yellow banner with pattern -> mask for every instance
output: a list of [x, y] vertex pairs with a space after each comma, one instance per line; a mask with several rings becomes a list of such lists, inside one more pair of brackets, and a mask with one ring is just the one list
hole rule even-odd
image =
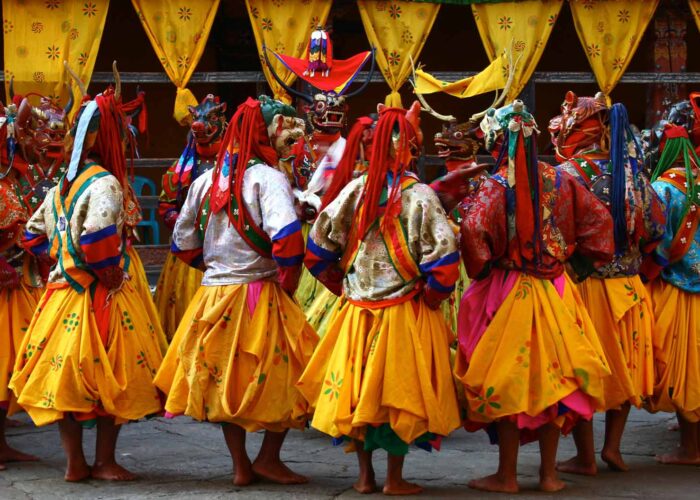
[[[84, 83], [89, 85], [101, 39], [110, 0], [71, 1], [59, 0], [2, 0], [3, 16], [5, 83], [6, 95], [9, 95], [9, 82], [14, 79], [14, 90], [16, 94], [25, 94], [33, 92], [48, 97], [58, 106], [66, 106], [68, 95], [68, 85], [73, 82], [64, 67], [64, 60], [68, 61]], [[73, 88], [75, 99], [80, 98], [77, 88]], [[38, 103], [38, 98], [32, 97], [32, 103]]]
[[[263, 52], [263, 45], [277, 53], [299, 58], [304, 58], [309, 44], [311, 32], [317, 28], [325, 26], [331, 6], [333, 0], [245, 0], [264, 74], [275, 98], [282, 100], [288, 103], [292, 101], [281, 85], [274, 79], [267, 66]], [[296, 78], [295, 74], [289, 70], [273, 54], [267, 54], [276, 74], [284, 81], [286, 85], [291, 86]]]
[[440, 8], [439, 4], [399, 1], [385, 1], [357, 0], [362, 21], [370, 44], [376, 47], [376, 62], [391, 90], [385, 101], [387, 106], [402, 107], [399, 91], [411, 73], [411, 59], [417, 61]]
[[504, 88], [507, 77], [502, 70], [509, 64], [509, 58], [505, 52], [503, 55], [496, 59], [486, 68], [478, 74], [453, 82], [449, 82], [440, 80], [420, 69], [416, 70], [415, 92], [419, 94], [428, 94], [440, 92], [446, 93], [459, 98], [466, 98], [474, 96]]
[[[471, 5], [472, 11], [482, 42], [490, 61], [494, 60], [502, 54], [505, 49], [513, 50], [513, 60], [518, 61], [513, 76], [513, 82], [506, 99], [509, 101], [517, 97], [530, 79], [537, 66], [562, 7], [563, 0], [528, 0], [526, 1], [476, 4]], [[506, 65], [502, 70], [508, 75], [509, 69]]]
[[658, 5], [659, 0], [614, 0], [600, 1], [570, 0], [570, 5], [576, 30], [601, 91], [608, 96], [622, 77], [637, 49], [643, 35]]
[[186, 124], [190, 117], [188, 106], [196, 106], [198, 101], [190, 90], [186, 87], [201, 57], [210, 33], [211, 27], [219, 5], [219, 0], [188, 0], [184, 2], [174, 2], [170, 0], [131, 0], [145, 31], [166, 73], [177, 89], [173, 116], [180, 124]]
[[689, 5], [698, 28], [700, 31], [700, 0], [689, 0]]

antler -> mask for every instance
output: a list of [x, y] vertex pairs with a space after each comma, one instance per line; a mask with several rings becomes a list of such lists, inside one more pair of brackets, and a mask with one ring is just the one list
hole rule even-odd
[[489, 109], [498, 107], [505, 99], [513, 83], [515, 73], [515, 69], [523, 54], [520, 54], [514, 63], [513, 58], [512, 46], [511, 49], [507, 51], [509, 60], [509, 73], [508, 78], [504, 87], [500, 94], [497, 90], [493, 103], [486, 109], [481, 112], [474, 114], [470, 119], [470, 121], [475, 122], [479, 120], [485, 116]]
[[64, 60], [64, 66], [70, 75], [75, 81], [81, 93], [81, 98], [86, 97], [87, 93], [86, 87], [79, 77], [70, 66], [66, 60]]
[[68, 120], [68, 116], [72, 108], [74, 103], [73, 94], [71, 90], [70, 89], [70, 85], [66, 85], [68, 88], [68, 94], [69, 96], [68, 101], [63, 111], [64, 111], [64, 116], [66, 121]]
[[117, 62], [118, 61], [114, 60], [112, 66], [115, 83], [115, 87], [114, 96], [116, 101], [119, 101], [121, 94], [121, 80], [117, 66]]
[[410, 54], [409, 57], [411, 63], [412, 75], [413, 77], [410, 82], [414, 88], [414, 92], [417, 98], [421, 105], [421, 109], [426, 112], [430, 114], [434, 117], [440, 120], [450, 122], [454, 122], [458, 120], [452, 115], [444, 115], [437, 112], [429, 105], [421, 93], [415, 92], [416, 86], [416, 80], [415, 67], [414, 62]]

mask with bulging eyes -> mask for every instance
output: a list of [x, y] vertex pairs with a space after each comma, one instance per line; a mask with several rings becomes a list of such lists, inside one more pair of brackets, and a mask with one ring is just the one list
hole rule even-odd
[[22, 100], [17, 113], [18, 141], [28, 162], [35, 163], [42, 161], [46, 158], [54, 159], [61, 158], [63, 153], [63, 144], [68, 127], [66, 121], [66, 114], [64, 110], [54, 105], [49, 98], [42, 97], [38, 106], [32, 106], [27, 98]]
[[329, 134], [336, 133], [346, 127], [348, 105], [346, 103], [345, 97], [332, 94], [319, 93], [314, 95], [313, 102], [306, 108], [307, 118], [313, 129], [320, 132]]
[[290, 161], [295, 144], [305, 135], [305, 124], [303, 119], [278, 114], [273, 117], [272, 121], [268, 127], [268, 136], [270, 137], [271, 143], [281, 161]]
[[225, 113], [227, 106], [225, 102], [220, 102], [220, 98], [209, 93], [197, 106], [189, 106], [189, 110], [191, 117], [190, 131], [196, 143], [202, 146], [213, 144], [221, 139], [226, 127], [226, 120]]

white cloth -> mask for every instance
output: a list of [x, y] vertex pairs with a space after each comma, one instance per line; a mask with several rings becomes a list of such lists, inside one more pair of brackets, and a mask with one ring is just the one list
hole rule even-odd
[[[203, 242], [200, 238], [198, 214], [204, 198], [209, 195], [213, 177], [212, 173], [199, 176], [191, 185], [174, 229], [173, 241], [179, 250], [193, 250], [203, 247], [203, 259], [206, 267], [202, 284], [208, 286], [249, 283], [261, 279], [273, 277], [277, 272], [277, 266], [274, 260], [262, 256], [249, 246], [230, 222], [226, 209], [210, 216]], [[244, 176], [243, 189], [244, 202], [252, 218], [271, 239], [281, 230], [297, 220], [291, 188], [285, 174], [264, 164], [257, 164], [247, 168]]]

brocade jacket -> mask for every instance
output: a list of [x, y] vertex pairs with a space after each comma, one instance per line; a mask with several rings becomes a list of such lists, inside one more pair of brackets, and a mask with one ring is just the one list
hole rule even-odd
[[[79, 292], [83, 291], [97, 278], [110, 289], [118, 287], [129, 267], [129, 261], [126, 254], [125, 215], [123, 203], [123, 189], [117, 178], [94, 163], [87, 163], [81, 167], [69, 190], [64, 193], [60, 191], [63, 181], [51, 189], [42, 203], [27, 223], [23, 240], [24, 248], [36, 256], [48, 253], [52, 260], [59, 262], [51, 268], [48, 281], [49, 285], [69, 285]], [[96, 170], [95, 175], [89, 174]]]
[[[653, 262], [662, 279], [668, 283], [690, 293], [700, 293], [700, 230], [695, 229], [693, 236], [689, 241], [683, 240], [684, 235], [679, 235], [679, 231], [689, 228], [682, 228], [686, 204], [688, 203], [685, 193], [671, 183], [658, 179], [652, 185], [666, 206], [666, 232], [660, 245], [657, 246], [653, 254]], [[680, 259], [671, 259], [670, 252], [678, 235], [680, 242], [687, 245], [687, 250]], [[674, 169], [663, 175], [670, 177], [675, 174], [677, 179], [684, 179], [685, 175], [684, 169]], [[691, 204], [688, 209], [696, 212], [700, 210], [700, 200], [695, 204]], [[651, 279], [655, 276], [647, 276]]]
[[194, 267], [205, 267], [202, 285], [212, 286], [249, 283], [260, 280], [277, 279], [288, 292], [295, 287], [302, 266], [304, 246], [300, 223], [295, 212], [293, 196], [289, 182], [283, 173], [263, 163], [254, 163], [246, 169], [243, 182], [243, 200], [252, 219], [271, 241], [271, 256], [265, 256], [246, 242], [230, 220], [228, 212], [224, 209], [216, 213], [206, 214], [214, 173], [202, 174], [192, 183], [174, 229], [171, 251], [179, 258]]
[[529, 261], [521, 255], [515, 227], [515, 215], [509, 215], [509, 203], [514, 209], [515, 199], [514, 192], [507, 187], [507, 170], [503, 166], [495, 175], [484, 181], [469, 202], [462, 205], [461, 244], [462, 257], [469, 276], [476, 279], [484, 277], [492, 267], [519, 271], [541, 279], [553, 279], [565, 272], [565, 263], [569, 260], [580, 276], [611, 261], [614, 251], [612, 218], [606, 206], [570, 175], [562, 170], [540, 162], [538, 168], [543, 180], [543, 188], [541, 193], [543, 226], [535, 236], [543, 243], [540, 257]]
[[[638, 172], [643, 188], [636, 194], [641, 206], [635, 207], [633, 218], [632, 230], [628, 235], [630, 243], [625, 251], [615, 256], [612, 261], [596, 269], [591, 276], [595, 278], [611, 278], [638, 275], [644, 256], [650, 254], [661, 241], [665, 231], [665, 218], [664, 207], [644, 173]], [[591, 182], [596, 180], [593, 176], [589, 181], [580, 165], [593, 161], [595, 171], [610, 174], [610, 161], [606, 159], [596, 160], [575, 157], [557, 167], [566, 172], [587, 188], [591, 189]], [[600, 199], [605, 203], [604, 199]]]
[[[444, 299], [451, 293], [458, 276], [459, 256], [455, 234], [436, 194], [429, 186], [416, 181], [401, 192], [401, 213], [391, 221], [400, 223], [394, 235], [401, 241], [389, 241], [380, 232], [378, 223], [374, 224], [356, 249], [349, 248], [351, 229], [355, 223], [354, 218], [365, 184], [366, 174], [351, 181], [340, 193], [318, 216], [309, 234], [305, 264], [312, 274], [332, 291], [339, 292], [342, 279], [342, 293], [350, 300], [368, 306], [409, 298], [422, 290], [438, 299]], [[341, 261], [348, 262], [344, 270]], [[355, 252], [351, 256], [345, 252]]]

